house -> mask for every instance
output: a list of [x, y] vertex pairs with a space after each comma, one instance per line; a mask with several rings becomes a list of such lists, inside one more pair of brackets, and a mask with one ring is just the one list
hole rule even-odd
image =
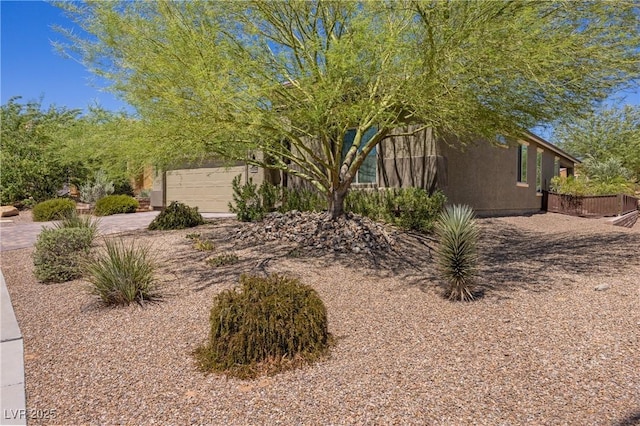
[[[427, 189], [441, 189], [447, 197], [450, 204], [468, 204], [480, 215], [500, 215], [523, 214], [540, 211], [543, 207], [544, 191], [548, 190], [552, 178], [562, 173], [571, 175], [579, 161], [557, 147], [532, 133], [526, 131], [516, 140], [501, 138], [493, 143], [481, 140], [468, 144], [462, 151], [454, 137], [434, 138], [431, 129], [423, 129], [410, 136], [401, 135], [411, 129], [398, 132], [380, 143], [365, 161], [354, 180], [351, 188], [400, 187], [421, 187]], [[228, 203], [232, 200], [231, 179], [240, 174], [244, 183], [250, 176], [257, 185], [266, 179], [272, 182], [282, 181], [275, 172], [236, 162], [230, 166], [216, 161], [193, 168], [186, 166], [169, 171], [155, 180], [152, 195], [152, 206], [157, 207], [175, 200], [197, 207], [204, 212], [228, 211]], [[286, 181], [290, 187], [301, 183], [290, 176]], [[354, 136], [347, 134], [346, 140]]]

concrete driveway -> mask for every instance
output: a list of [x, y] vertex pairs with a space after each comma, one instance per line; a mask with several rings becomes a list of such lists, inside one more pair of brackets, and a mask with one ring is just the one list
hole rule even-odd
[[[13, 250], [29, 247], [35, 244], [38, 235], [43, 227], [52, 227], [55, 222], [39, 222], [35, 223], [17, 224], [4, 223], [0, 224], [0, 251]], [[123, 214], [101, 217], [99, 226], [101, 234], [109, 234], [146, 228], [159, 212], [154, 211], [131, 214]], [[235, 215], [231, 213], [201, 213], [205, 219], [212, 218], [234, 217]]]

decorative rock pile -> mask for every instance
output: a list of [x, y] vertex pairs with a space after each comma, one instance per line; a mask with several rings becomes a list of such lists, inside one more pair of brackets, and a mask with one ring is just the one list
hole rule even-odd
[[299, 248], [310, 250], [318, 250], [340, 252], [366, 253], [370, 254], [375, 251], [391, 251], [395, 243], [395, 236], [382, 225], [367, 218], [349, 213], [333, 221], [327, 213], [307, 212], [300, 212], [295, 210], [285, 213], [269, 213], [262, 222], [251, 223], [237, 231], [235, 238], [244, 241], [254, 240], [254, 242], [279, 241], [297, 243]]

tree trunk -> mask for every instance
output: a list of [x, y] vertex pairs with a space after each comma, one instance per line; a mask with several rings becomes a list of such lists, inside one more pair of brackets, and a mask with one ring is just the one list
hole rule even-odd
[[344, 202], [347, 194], [347, 190], [333, 190], [330, 197], [329, 202], [329, 208], [328, 210], [330, 214], [332, 219], [335, 219], [339, 217], [344, 215]]

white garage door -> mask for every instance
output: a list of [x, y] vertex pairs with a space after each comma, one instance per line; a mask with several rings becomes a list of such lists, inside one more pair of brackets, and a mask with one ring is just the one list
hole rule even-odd
[[[198, 207], [200, 212], [229, 212], [228, 204], [232, 201], [232, 188], [231, 183], [233, 178], [238, 175], [242, 175], [242, 182], [244, 183], [247, 169], [244, 165], [227, 168], [222, 167], [210, 168], [182, 169], [167, 171], [166, 178], [166, 200], [168, 205], [171, 201], [178, 201], [193, 207]], [[262, 180], [262, 173], [248, 173], [255, 183], [260, 184]]]

